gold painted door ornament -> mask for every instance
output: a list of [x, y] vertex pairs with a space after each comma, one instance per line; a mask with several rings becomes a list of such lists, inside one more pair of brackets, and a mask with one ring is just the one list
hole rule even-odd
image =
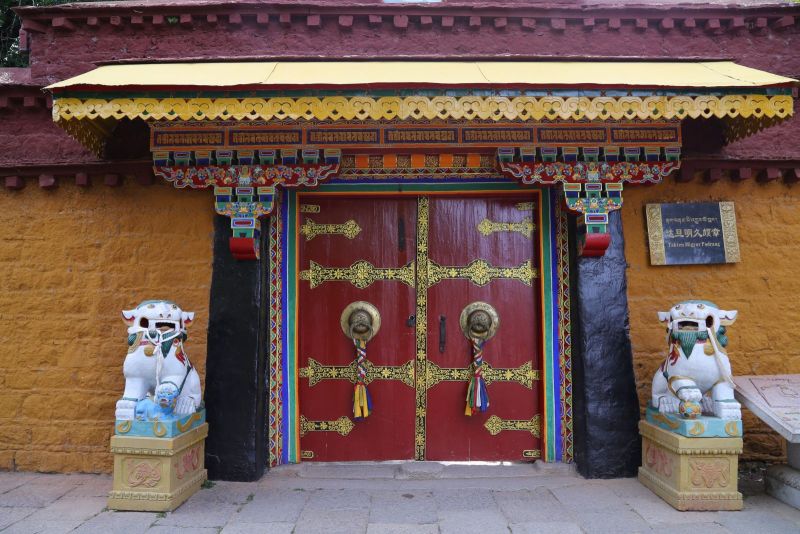
[[460, 324], [462, 331], [471, 344], [472, 350], [472, 357], [471, 376], [469, 380], [466, 400], [465, 415], [470, 416], [476, 411], [486, 411], [489, 406], [489, 399], [487, 385], [484, 376], [483, 347], [485, 343], [495, 335], [499, 326], [499, 316], [494, 308], [488, 303], [477, 301], [465, 306], [460, 316]]
[[355, 420], [359, 420], [368, 417], [372, 410], [372, 402], [367, 386], [367, 376], [368, 372], [366, 350], [367, 344], [379, 331], [381, 324], [380, 314], [376, 307], [370, 303], [363, 301], [358, 301], [350, 304], [344, 309], [340, 318], [340, 326], [347, 337], [353, 340], [356, 352], [356, 381], [354, 387], [353, 411]]
[[489, 236], [494, 233], [501, 232], [513, 232], [521, 234], [528, 239], [532, 238], [535, 226], [531, 218], [526, 217], [522, 221], [514, 222], [498, 222], [489, 220], [488, 218], [484, 218], [477, 226], [477, 230], [484, 236]]
[[309, 268], [300, 272], [300, 280], [310, 281], [310, 288], [315, 288], [326, 282], [337, 281], [348, 282], [362, 290], [377, 281], [399, 281], [414, 288], [414, 263], [412, 262], [402, 267], [390, 268], [376, 267], [366, 260], [360, 260], [347, 267], [324, 267], [311, 260]]
[[429, 259], [428, 264], [428, 288], [446, 279], [469, 279], [474, 285], [483, 286], [496, 279], [510, 279], [517, 280], [531, 287], [534, 279], [538, 278], [538, 270], [533, 267], [532, 260], [528, 260], [516, 267], [496, 267], [482, 259], [475, 259], [466, 266], [441, 266]]
[[503, 431], [525, 431], [529, 432], [535, 437], [540, 437], [540, 415], [536, 415], [529, 420], [504, 420], [494, 414], [487, 419], [484, 426], [493, 437]]
[[300, 435], [303, 436], [309, 432], [316, 432], [320, 431], [331, 432], [335, 432], [342, 436], [346, 436], [354, 429], [355, 425], [353, 421], [347, 417], [343, 416], [333, 421], [315, 421], [307, 420], [302, 414], [300, 417]]
[[[533, 381], [540, 380], [540, 371], [532, 369], [532, 362], [527, 362], [516, 368], [494, 368], [489, 363], [483, 362], [483, 376], [487, 386], [495, 382], [515, 382], [529, 389], [533, 389]], [[443, 368], [429, 361], [426, 368], [427, 373], [426, 384], [429, 389], [444, 381], [468, 381], [472, 372], [472, 367], [458, 368]]]
[[[309, 388], [324, 380], [347, 380], [353, 384], [357, 383], [357, 362], [354, 361], [345, 366], [326, 366], [312, 358], [308, 358], [308, 366], [299, 369], [299, 377], [309, 379]], [[367, 360], [365, 364], [367, 369], [365, 384], [369, 385], [373, 380], [395, 380], [400, 381], [410, 387], [414, 388], [414, 361], [409, 361], [400, 366], [378, 366]]]
[[515, 207], [518, 211], [523, 211], [532, 212], [535, 206], [535, 202], [522, 202], [516, 204]]
[[352, 219], [348, 220], [344, 223], [338, 224], [319, 224], [309, 218], [300, 228], [300, 233], [305, 236], [306, 241], [310, 241], [316, 237], [322, 235], [341, 235], [350, 240], [354, 239], [362, 230], [360, 226]]

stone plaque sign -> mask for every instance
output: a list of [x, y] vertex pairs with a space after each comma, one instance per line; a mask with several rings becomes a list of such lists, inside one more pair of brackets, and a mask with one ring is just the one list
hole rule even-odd
[[790, 442], [795, 443], [800, 442], [800, 375], [771, 375], [769, 376], [743, 376], [734, 378], [737, 388], [735, 393], [738, 400], [772, 428]]
[[647, 204], [646, 209], [651, 265], [715, 264], [740, 262], [740, 255], [734, 207], [733, 202], [707, 202], [695, 203]]

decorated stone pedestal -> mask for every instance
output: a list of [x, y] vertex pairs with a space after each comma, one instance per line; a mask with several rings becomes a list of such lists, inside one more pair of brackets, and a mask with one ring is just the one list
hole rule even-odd
[[204, 467], [204, 446], [209, 424], [203, 422], [192, 429], [168, 438], [148, 437], [129, 435], [116, 435], [111, 438], [111, 451], [114, 455], [114, 469], [113, 486], [108, 498], [108, 508], [116, 510], [143, 511], [173, 511], [198, 490], [207, 478], [207, 471]]
[[743, 505], [741, 493], [737, 490], [738, 474], [738, 456], [742, 450], [742, 437], [687, 437], [643, 419], [639, 425], [642, 441], [642, 463], [638, 477], [639, 481], [676, 509], [681, 511], [726, 510], [741, 510]]
[[185, 353], [183, 344], [187, 337], [186, 329], [193, 320], [193, 314], [182, 310], [174, 303], [167, 301], [145, 301], [134, 309], [122, 312], [128, 328], [128, 350], [123, 369], [125, 377], [125, 392], [116, 407], [115, 435], [111, 439], [111, 451], [114, 455], [113, 487], [108, 500], [109, 508], [117, 510], [152, 511], [173, 511], [196, 492], [208, 476], [204, 467], [205, 439], [208, 434], [205, 411], [201, 399], [200, 378]]
[[766, 475], [766, 493], [800, 510], [800, 375], [774, 375], [772, 376], [744, 376], [736, 378], [737, 389], [736, 396], [745, 406], [786, 440], [787, 464], [769, 466]]
[[740, 405], [734, 398], [734, 384], [729, 360], [724, 348], [727, 344], [725, 328], [733, 323], [737, 315], [736, 311], [726, 311], [707, 301], [687, 301], [676, 305], [668, 312], [659, 312], [659, 318], [666, 327], [669, 352], [654, 376], [651, 401], [646, 411], [646, 417], [639, 425], [642, 441], [642, 464], [639, 470], [639, 481], [679, 511], [741, 510], [743, 505], [742, 496], [738, 489], [738, 456], [742, 451], [742, 427]]

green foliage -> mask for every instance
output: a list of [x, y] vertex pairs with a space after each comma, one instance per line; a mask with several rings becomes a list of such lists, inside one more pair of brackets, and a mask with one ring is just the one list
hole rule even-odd
[[20, 27], [20, 20], [10, 8], [24, 6], [45, 6], [72, 3], [81, 3], [70, 0], [0, 0], [0, 67], [22, 67], [27, 66], [28, 62], [27, 54], [20, 51], [19, 47], [18, 38]]

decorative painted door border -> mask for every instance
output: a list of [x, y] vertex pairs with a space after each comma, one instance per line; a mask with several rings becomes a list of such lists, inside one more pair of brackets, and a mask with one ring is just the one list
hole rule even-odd
[[568, 234], [567, 213], [561, 206], [561, 193], [550, 188], [530, 188], [511, 183], [440, 183], [403, 184], [400, 193], [397, 184], [327, 184], [310, 191], [283, 190], [269, 222], [269, 269], [270, 321], [268, 425], [270, 466], [299, 462], [302, 458], [299, 446], [299, 425], [297, 345], [297, 286], [298, 282], [297, 253], [298, 224], [300, 209], [313, 210], [313, 206], [299, 206], [303, 194], [362, 195], [475, 195], [531, 193], [540, 205], [539, 213], [541, 273], [541, 304], [543, 411], [542, 439], [543, 459], [549, 462], [571, 462], [573, 454], [572, 417], [572, 379]]

